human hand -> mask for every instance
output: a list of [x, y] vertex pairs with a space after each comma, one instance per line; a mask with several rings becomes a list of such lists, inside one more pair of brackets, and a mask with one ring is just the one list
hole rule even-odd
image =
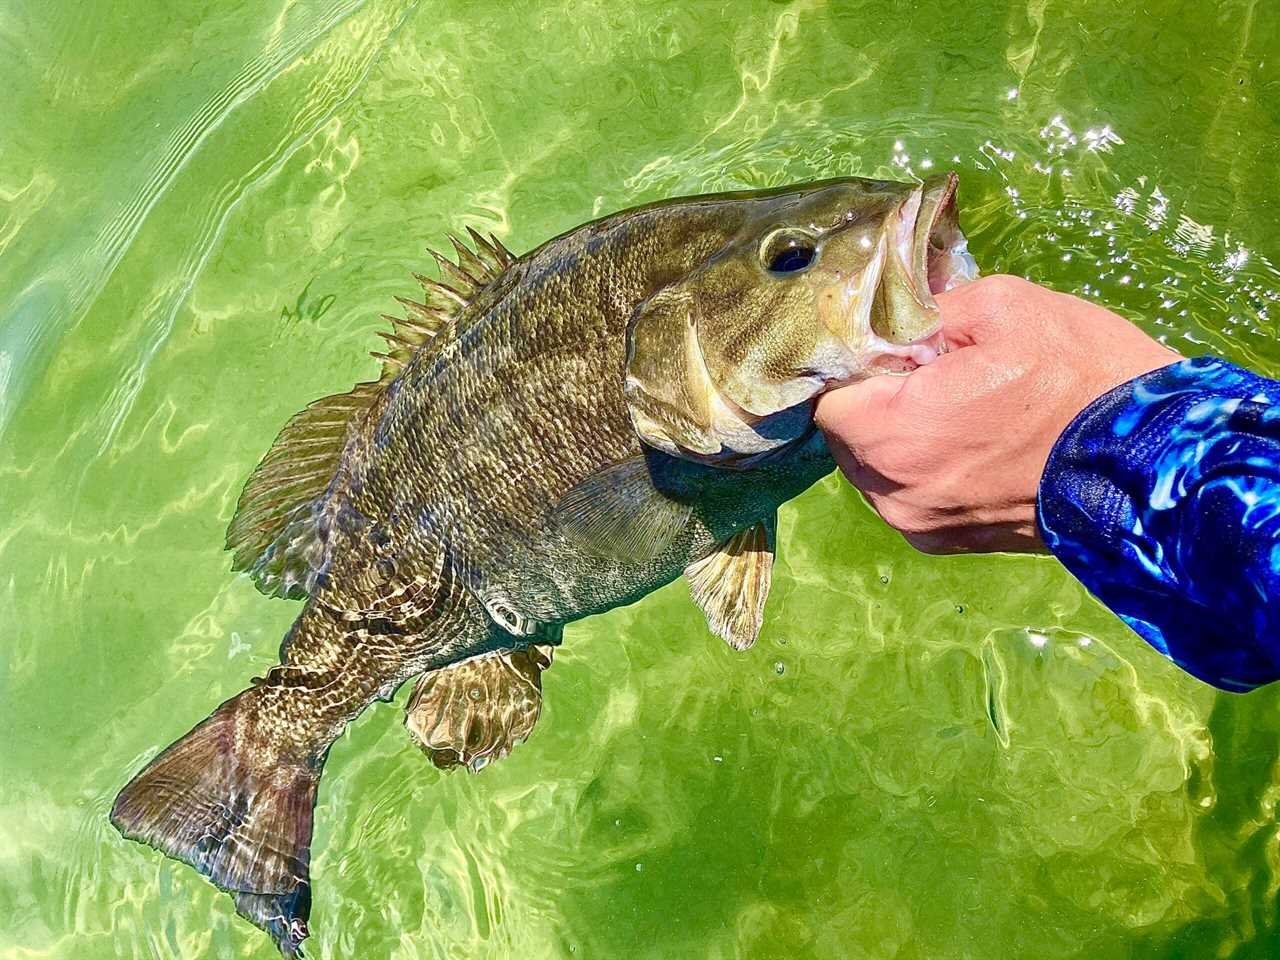
[[990, 276], [937, 295], [949, 352], [906, 375], [881, 375], [822, 395], [815, 416], [841, 469], [883, 518], [920, 551], [935, 553], [1043, 550], [1034, 520], [1038, 485], [1053, 444], [1076, 414], [1113, 387], [1181, 358], [1124, 319], [1097, 305], [1009, 276]]

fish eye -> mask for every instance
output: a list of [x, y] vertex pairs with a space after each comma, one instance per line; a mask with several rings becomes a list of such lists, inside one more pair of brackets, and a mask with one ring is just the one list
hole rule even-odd
[[762, 263], [769, 273], [777, 275], [795, 274], [809, 268], [815, 261], [818, 253], [816, 239], [809, 234], [799, 230], [783, 229], [770, 233], [762, 243], [760, 251]]

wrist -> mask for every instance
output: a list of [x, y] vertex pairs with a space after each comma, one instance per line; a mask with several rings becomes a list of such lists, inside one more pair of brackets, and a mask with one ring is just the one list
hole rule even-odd
[[1100, 393], [1069, 420], [1052, 444], [1037, 487], [1036, 506], [1036, 529], [1049, 550], [1057, 554], [1085, 522], [1098, 526], [1132, 526], [1134, 521], [1120, 505], [1138, 491], [1133, 486], [1136, 472], [1148, 475], [1142, 485], [1153, 485], [1151, 459], [1155, 456], [1151, 437], [1137, 438], [1138, 423], [1155, 415], [1166, 404], [1207, 380], [1254, 376], [1210, 355], [1187, 359], [1168, 351], [1176, 359], [1144, 371]]

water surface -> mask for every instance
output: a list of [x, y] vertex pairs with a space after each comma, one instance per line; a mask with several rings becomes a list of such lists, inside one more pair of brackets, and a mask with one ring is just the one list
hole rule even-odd
[[[139, 766], [268, 666], [298, 605], [264, 598], [229, 570], [221, 539], [242, 483], [285, 419], [309, 401], [373, 375], [374, 330], [446, 229], [491, 229], [519, 252], [596, 214], [665, 196], [851, 174], [907, 177], [958, 169], [965, 224], [984, 271], [1013, 271], [1116, 307], [1184, 353], [1210, 351], [1280, 376], [1276, 145], [1280, 140], [1280, 17], [1274, 3], [1150, 0], [1121, 15], [1115, 2], [937, 3], [386, 2], [166, 4], [10, 0], [0, 17], [0, 585], [6, 639], [0, 647], [0, 958], [273, 957], [273, 949], [195, 872], [118, 837], [105, 818], [115, 792]], [[400, 700], [368, 711], [332, 749], [317, 810], [312, 957], [426, 958], [1133, 958], [1272, 957], [1278, 951], [1277, 692], [1224, 696], [1181, 674], [1135, 638], [1048, 558], [929, 558], [913, 554], [834, 476], [782, 511], [780, 557], [761, 643], [741, 656], [708, 635], [682, 584], [571, 629], [545, 685], [549, 707], [529, 744], [478, 777], [437, 773], [402, 733]]]

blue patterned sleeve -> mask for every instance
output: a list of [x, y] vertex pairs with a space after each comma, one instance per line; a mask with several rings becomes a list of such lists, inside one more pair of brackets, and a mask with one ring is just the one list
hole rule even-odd
[[1130, 381], [1096, 400], [1069, 425], [1052, 449], [1039, 489], [1038, 522], [1045, 544], [1083, 584], [1153, 646], [1191, 674], [1225, 690], [1244, 691], [1280, 678], [1280, 513], [1280, 384], [1214, 357], [1184, 360]]

